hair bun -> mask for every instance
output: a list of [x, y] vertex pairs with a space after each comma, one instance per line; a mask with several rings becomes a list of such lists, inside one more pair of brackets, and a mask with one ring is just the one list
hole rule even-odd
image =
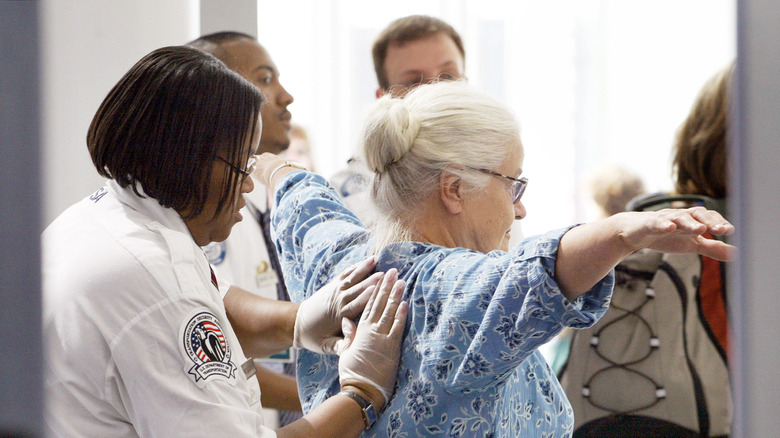
[[370, 112], [364, 131], [365, 135], [363, 140], [366, 162], [370, 170], [377, 173], [382, 173], [391, 165], [404, 157], [411, 149], [419, 133], [420, 123], [404, 100], [386, 95], [378, 100]]

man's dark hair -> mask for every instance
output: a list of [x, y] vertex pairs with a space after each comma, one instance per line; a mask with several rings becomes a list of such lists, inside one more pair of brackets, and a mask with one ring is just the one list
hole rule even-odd
[[186, 44], [187, 46], [194, 47], [205, 52], [213, 55], [224, 62], [227, 62], [227, 53], [221, 46], [226, 42], [233, 41], [239, 39], [248, 39], [253, 41], [257, 41], [254, 37], [245, 33], [234, 31], [222, 31], [204, 35]]
[[380, 88], [386, 89], [390, 87], [384, 65], [386, 59], [388, 47], [392, 44], [403, 44], [429, 37], [440, 32], [447, 34], [454, 42], [465, 61], [465, 53], [462, 39], [452, 26], [437, 18], [424, 15], [413, 15], [398, 19], [389, 24], [380, 34], [375, 41], [372, 50], [375, 71]]
[[[248, 160], [246, 145], [253, 143], [263, 97], [259, 90], [211, 55], [190, 47], [174, 46], [155, 50], [136, 63], [111, 90], [100, 106], [90, 125], [87, 137], [88, 149], [98, 173], [105, 177], [114, 179], [121, 187], [131, 187], [139, 196], [143, 194], [155, 199], [163, 206], [173, 208], [186, 219], [196, 216], [204, 210], [213, 165], [218, 156], [239, 167]], [[229, 207], [243, 178], [238, 172], [228, 172], [223, 180], [217, 213]]]

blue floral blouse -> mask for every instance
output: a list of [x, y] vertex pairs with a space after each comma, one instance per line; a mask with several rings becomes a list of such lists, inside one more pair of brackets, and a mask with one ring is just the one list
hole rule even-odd
[[[607, 309], [614, 279], [611, 273], [592, 289], [571, 303], [563, 296], [553, 278], [557, 247], [565, 229], [526, 239], [509, 252], [493, 251], [487, 254], [462, 248], [449, 248], [422, 242], [398, 242], [390, 245], [379, 253], [377, 270], [397, 269], [407, 285], [403, 297], [411, 304], [397, 383], [390, 401], [374, 426], [362, 435], [369, 437], [461, 436], [466, 437], [568, 437], [573, 431], [573, 412], [559, 382], [537, 349], [566, 327], [584, 328], [593, 324]], [[371, 235], [320, 175], [304, 172], [290, 172], [278, 183], [272, 220], [273, 232], [288, 289], [294, 301], [302, 301], [345, 269], [372, 254]], [[305, 413], [339, 391], [338, 356], [321, 355], [303, 350], [298, 353], [298, 385]]]

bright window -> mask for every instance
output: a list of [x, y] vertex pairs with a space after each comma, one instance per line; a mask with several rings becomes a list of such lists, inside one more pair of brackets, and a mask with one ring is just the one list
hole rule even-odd
[[531, 182], [524, 200], [529, 214], [522, 224], [526, 236], [576, 222], [592, 220], [594, 213], [586, 183], [594, 172], [609, 164], [620, 164], [641, 175], [649, 191], [671, 189], [670, 150], [674, 135], [703, 83], [736, 55], [736, 8], [734, 0], [662, 0], [651, 2], [628, 0], [493, 1], [489, 0], [397, 0], [393, 2], [297, 0], [273, 2], [259, 1], [259, 40], [271, 53], [282, 74], [281, 80], [297, 101], [290, 107], [294, 121], [308, 129], [319, 171], [328, 177], [340, 169], [355, 148], [363, 116], [375, 97], [376, 82], [370, 52], [374, 37], [393, 19], [410, 14], [427, 14], [442, 18], [458, 30], [466, 46], [466, 72], [471, 83], [505, 101], [519, 117], [526, 152], [525, 171]]

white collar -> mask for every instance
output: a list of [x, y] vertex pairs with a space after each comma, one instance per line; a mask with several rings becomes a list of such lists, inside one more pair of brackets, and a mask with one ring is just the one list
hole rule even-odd
[[154, 198], [147, 196], [140, 185], [138, 185], [138, 192], [143, 196], [138, 196], [131, 187], [124, 188], [120, 187], [118, 183], [111, 178], [107, 183], [109, 189], [121, 203], [126, 205], [134, 210], [172, 230], [184, 233], [191, 236], [190, 231], [181, 217], [173, 208], [164, 207]]

